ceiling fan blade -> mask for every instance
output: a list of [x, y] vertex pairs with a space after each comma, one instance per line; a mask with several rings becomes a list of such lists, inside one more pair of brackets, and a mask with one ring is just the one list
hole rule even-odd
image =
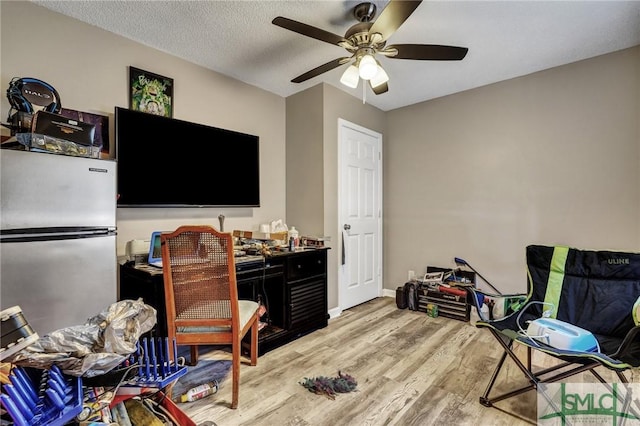
[[349, 61], [352, 57], [341, 57], [343, 58], [338, 58], [317, 67], [291, 80], [291, 82], [296, 83], [300, 83], [333, 69]]
[[[385, 82], [375, 87], [371, 86], [371, 88], [376, 95], [379, 95], [384, 93], [388, 91], [388, 84]], [[371, 85], [371, 81], [369, 81], [370, 86]]]
[[462, 60], [466, 55], [469, 48], [464, 47], [436, 45], [414, 44], [398, 44], [387, 46], [386, 50], [397, 50], [397, 55], [389, 56], [389, 58], [398, 59], [431, 60]]
[[388, 39], [406, 20], [421, 3], [422, 0], [414, 1], [397, 1], [391, 0], [374, 22], [369, 30], [369, 34], [378, 33], [382, 35], [382, 41]]
[[314, 39], [326, 42], [330, 44], [339, 45], [347, 41], [343, 37], [315, 27], [283, 17], [279, 16], [273, 19], [272, 23], [283, 28], [287, 29]]

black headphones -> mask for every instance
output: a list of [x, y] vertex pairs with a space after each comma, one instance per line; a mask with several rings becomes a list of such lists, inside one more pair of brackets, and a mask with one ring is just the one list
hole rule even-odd
[[18, 111], [34, 114], [34, 105], [43, 106], [45, 111], [58, 114], [62, 108], [60, 97], [56, 89], [46, 82], [33, 78], [16, 78], [12, 79], [7, 90], [7, 97], [11, 106]]

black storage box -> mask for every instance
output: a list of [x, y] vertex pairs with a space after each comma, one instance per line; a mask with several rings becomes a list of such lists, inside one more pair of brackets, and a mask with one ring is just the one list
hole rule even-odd
[[[443, 287], [431, 288], [423, 286], [418, 290], [418, 311], [427, 312], [427, 305], [432, 304], [438, 306], [438, 315], [463, 321], [469, 321], [471, 305], [468, 302], [466, 294], [453, 294], [441, 290], [450, 284], [459, 291], [464, 287], [456, 287], [454, 283], [449, 283], [445, 280]], [[454, 273], [456, 280], [463, 278], [468, 281], [467, 285], [475, 286], [476, 280], [476, 274], [472, 271], [456, 270]], [[451, 272], [452, 268], [447, 268], [432, 266], [427, 266], [427, 272]]]
[[87, 146], [93, 146], [95, 130], [95, 125], [72, 119], [60, 115], [42, 111], [38, 111], [33, 117], [31, 128], [32, 133], [41, 134]]
[[430, 304], [436, 305], [438, 308], [438, 315], [467, 322], [470, 320], [470, 306], [467, 302], [467, 297], [436, 290], [421, 288], [418, 291], [418, 311], [427, 312], [428, 308], [426, 307]]

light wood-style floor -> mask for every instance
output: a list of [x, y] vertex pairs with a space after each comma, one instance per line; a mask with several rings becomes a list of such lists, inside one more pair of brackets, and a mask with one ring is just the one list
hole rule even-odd
[[[328, 326], [259, 357], [257, 366], [242, 365], [239, 406], [236, 410], [228, 409], [231, 398], [231, 378], [223, 382], [218, 393], [202, 400], [178, 405], [198, 424], [212, 422], [219, 426], [258, 425], [519, 425], [536, 424], [536, 392], [532, 391], [496, 404], [501, 409], [484, 407], [478, 403], [502, 350], [488, 331], [476, 328], [470, 324], [442, 317], [432, 318], [421, 312], [397, 309], [394, 298], [385, 297], [376, 299], [343, 312], [341, 316], [330, 321]], [[358, 391], [339, 395], [333, 400], [310, 392], [298, 383], [306, 377], [335, 376], [340, 371], [350, 374], [358, 381]], [[512, 361], [507, 361], [509, 369], [498, 377], [498, 383], [527, 383]], [[201, 354], [202, 359], [230, 359], [229, 352], [217, 349]], [[555, 360], [539, 353], [533, 360], [536, 365], [552, 365]], [[593, 382], [593, 375], [585, 374], [572, 380]], [[618, 381], [605, 369], [601, 372], [607, 380]]]

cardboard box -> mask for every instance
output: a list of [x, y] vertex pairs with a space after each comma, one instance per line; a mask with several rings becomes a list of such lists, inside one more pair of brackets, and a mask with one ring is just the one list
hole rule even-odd
[[287, 241], [287, 232], [279, 232], [267, 233], [250, 231], [234, 230], [232, 234], [234, 237], [250, 239], [265, 240], [274, 240]]

